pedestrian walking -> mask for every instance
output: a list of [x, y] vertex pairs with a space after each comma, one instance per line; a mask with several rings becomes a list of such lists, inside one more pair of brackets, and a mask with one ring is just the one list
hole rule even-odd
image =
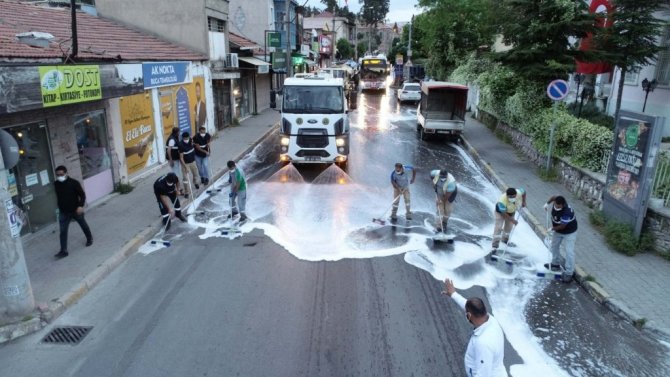
[[193, 143], [195, 147], [195, 160], [201, 179], [201, 183], [208, 186], [210, 177], [209, 174], [210, 167], [209, 166], [209, 157], [211, 153], [211, 136], [208, 132], [207, 134], [205, 126], [201, 126], [198, 134], [195, 135], [193, 139]]
[[526, 207], [526, 191], [522, 188], [508, 188], [501, 196], [496, 203], [494, 212], [495, 218], [495, 223], [492, 244], [492, 252], [494, 255], [497, 251], [501, 241], [506, 244], [509, 242], [510, 230], [519, 223], [515, 218], [516, 213], [519, 204], [518, 199], [521, 198], [521, 207]]
[[166, 231], [171, 227], [171, 218], [176, 217], [185, 223], [188, 220], [181, 214], [181, 205], [177, 193], [180, 188], [179, 180], [176, 174], [171, 172], [160, 177], [155, 181], [153, 186], [154, 192], [162, 218], [162, 223]]
[[[412, 165], [404, 165], [401, 163], [396, 163], [390, 178], [393, 189], [393, 198], [391, 220], [397, 220], [397, 213], [401, 196], [403, 197], [405, 208], [405, 218], [408, 220], [412, 220], [410, 190], [410, 184], [415, 183], [416, 171]], [[409, 176], [411, 172], [411, 179]]]
[[57, 198], [59, 227], [60, 229], [60, 251], [54, 256], [59, 259], [69, 256], [67, 244], [70, 220], [75, 220], [81, 228], [86, 238], [86, 247], [93, 245], [93, 237], [89, 227], [84, 216], [84, 207], [86, 203], [86, 196], [80, 182], [68, 176], [66, 167], [61, 165], [55, 169], [56, 180], [54, 184]]
[[[181, 174], [182, 171], [181, 166], [179, 148], [180, 141], [179, 140], [179, 128], [174, 126], [168, 138], [166, 144], [166, 154], [171, 171], [177, 175]], [[181, 190], [180, 194], [185, 194]]]
[[574, 250], [578, 225], [574, 210], [568, 204], [566, 200], [563, 196], [553, 196], [549, 198], [544, 206], [546, 212], [551, 206], [551, 225], [547, 231], [553, 232], [551, 240], [551, 247], [552, 259], [551, 264], [547, 263], [544, 267], [553, 271], [561, 271], [560, 258], [560, 248], [561, 244], [565, 244], [565, 262], [564, 271], [562, 277], [563, 282], [568, 283], [572, 281], [574, 275], [575, 257], [575, 250]]
[[430, 174], [436, 196], [437, 215], [435, 228], [438, 233], [446, 231], [449, 219], [453, 209], [453, 203], [457, 195], [457, 186], [455, 178], [446, 169], [432, 170]]
[[229, 170], [229, 179], [230, 189], [229, 200], [231, 208], [231, 218], [239, 213], [240, 215], [240, 221], [244, 221], [248, 218], [245, 213], [246, 201], [247, 196], [246, 195], [247, 186], [245, 174], [240, 167], [238, 167], [234, 161], [228, 161], [227, 166]]
[[466, 374], [470, 377], [508, 377], [504, 364], [504, 334], [500, 325], [493, 315], [489, 314], [482, 299], [477, 297], [466, 299], [457, 292], [452, 281], [446, 277], [445, 287], [441, 294], [449, 296], [465, 311], [467, 320], [475, 327], [468, 344], [464, 359]]
[[189, 186], [189, 183], [192, 183], [196, 190], [199, 189], [199, 184], [200, 178], [195, 161], [195, 148], [188, 132], [184, 132], [182, 135], [182, 140], [179, 145], [180, 161], [182, 165], [182, 176], [184, 183], [185, 196], [187, 197], [191, 194]]

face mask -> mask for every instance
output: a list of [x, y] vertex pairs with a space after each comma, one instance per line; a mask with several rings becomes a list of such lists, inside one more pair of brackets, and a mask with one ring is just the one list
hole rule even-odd
[[64, 182], [67, 178], [67, 176], [57, 176], [56, 179], [60, 182]]
[[509, 198], [509, 202], [511, 203], [515, 203], [516, 202], [516, 198]]
[[444, 178], [440, 178], [441, 183], [442, 182], [444, 182], [448, 179], [446, 178], [442, 177]]
[[182, 140], [186, 143], [187, 143], [191, 140], [187, 138], [186, 138]]
[[200, 133], [200, 136], [204, 138], [206, 135], [206, 133]]
[[174, 185], [174, 183], [172, 183], [166, 182], [169, 187], [175, 186]]
[[557, 208], [554, 204], [553, 208], [555, 211], [559, 211], [563, 208]]

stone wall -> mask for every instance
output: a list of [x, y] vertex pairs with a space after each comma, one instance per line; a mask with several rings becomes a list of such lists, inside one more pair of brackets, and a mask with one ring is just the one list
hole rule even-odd
[[[602, 209], [602, 195], [605, 185], [605, 175], [597, 173], [571, 165], [565, 158], [555, 158], [553, 166], [558, 172], [560, 182], [573, 194], [593, 209]], [[478, 119], [496, 134], [502, 133], [522, 154], [539, 167], [546, 165], [546, 156], [538, 152], [534, 147], [530, 137], [502, 122], [498, 121], [496, 117], [480, 109], [478, 113]], [[670, 211], [666, 209], [653, 209], [649, 208], [645, 220], [645, 228], [654, 235], [657, 251], [670, 252]]]

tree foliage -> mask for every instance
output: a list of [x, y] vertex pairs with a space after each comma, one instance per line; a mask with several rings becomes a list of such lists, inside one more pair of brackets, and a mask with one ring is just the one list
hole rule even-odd
[[383, 23], [389, 11], [389, 0], [362, 0], [361, 8], [359, 14], [360, 18], [361, 18], [365, 25], [372, 26], [376, 27], [379, 23]]
[[570, 0], [544, 0], [540, 1], [516, 0], [503, 0], [499, 5], [498, 13], [503, 21], [501, 27], [503, 42], [512, 48], [494, 55], [497, 59], [527, 80], [537, 82], [543, 85], [556, 78], [567, 78], [568, 74], [574, 71], [575, 59], [583, 61], [596, 60], [592, 54], [579, 51], [577, 44], [571, 44], [571, 40], [584, 37], [590, 32], [595, 31], [595, 16], [589, 13], [586, 2]]
[[412, 50], [415, 44], [414, 39], [418, 39], [422, 42], [417, 44], [429, 51], [428, 69], [433, 76], [445, 78], [464, 60], [474, 51], [483, 45], [490, 46], [493, 42], [496, 29], [494, 13], [493, 11], [495, 2], [491, 0], [420, 0], [418, 5], [428, 10], [417, 18], [415, 30], [417, 31], [416, 36], [413, 35]]
[[344, 59], [351, 58], [354, 56], [354, 46], [345, 38], [341, 38], [337, 40], [336, 48], [340, 59]]

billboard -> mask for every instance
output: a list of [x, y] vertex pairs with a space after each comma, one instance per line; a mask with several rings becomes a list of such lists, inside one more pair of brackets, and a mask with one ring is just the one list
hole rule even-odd
[[132, 175], [157, 162], [157, 149], [155, 143], [155, 125], [153, 113], [152, 99], [151, 92], [147, 92], [120, 98], [119, 103], [120, 119], [127, 170], [128, 175]]
[[173, 127], [178, 127], [180, 134], [187, 131], [191, 136], [203, 124], [209, 131], [205, 95], [205, 85], [203, 76], [194, 76], [191, 83], [179, 85], [163, 87], [159, 89], [159, 100], [161, 116], [161, 120], [165, 141], [170, 134]]
[[39, 67], [40, 84], [43, 107], [50, 107], [102, 99], [100, 72], [99, 66], [95, 65], [74, 65], [70, 66], [43, 66]]
[[637, 235], [640, 234], [655, 170], [655, 161], [659, 150], [664, 118], [621, 110], [616, 126], [613, 150], [607, 172], [605, 187], [603, 194], [603, 211], [608, 217], [618, 219], [633, 226]]

